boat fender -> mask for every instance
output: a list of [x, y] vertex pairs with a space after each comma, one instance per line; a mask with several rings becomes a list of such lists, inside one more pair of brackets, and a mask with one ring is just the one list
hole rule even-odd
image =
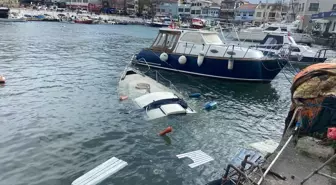
[[172, 127], [170, 126], [168, 127], [159, 133], [160, 136], [163, 136], [167, 134], [168, 133], [172, 132]]
[[178, 58], [178, 62], [182, 65], [183, 65], [187, 62], [187, 58], [183, 55]]
[[128, 98], [128, 96], [120, 96], [119, 100], [121, 101], [129, 99]]
[[5, 82], [5, 77], [1, 76], [0, 77], [0, 84], [4, 84]]
[[165, 53], [161, 53], [160, 58], [161, 61], [166, 62], [168, 59], [168, 54], [164, 52]]
[[228, 62], [228, 69], [231, 70], [233, 69], [234, 64], [234, 60], [233, 59], [229, 59]]
[[204, 109], [207, 110], [215, 109], [217, 106], [217, 102], [213, 101], [209, 101], [211, 102], [207, 102], [204, 106]]
[[197, 61], [198, 66], [201, 66], [203, 64], [204, 58], [204, 53], [205, 52], [201, 51], [198, 56]]

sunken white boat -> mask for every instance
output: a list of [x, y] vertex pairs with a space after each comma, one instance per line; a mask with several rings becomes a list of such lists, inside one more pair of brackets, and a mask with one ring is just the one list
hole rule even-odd
[[122, 98], [127, 96], [128, 100], [126, 101], [132, 101], [138, 109], [142, 109], [145, 113], [145, 119], [152, 120], [172, 115], [181, 115], [185, 114], [196, 113], [183, 99], [182, 95], [179, 94], [175, 91], [159, 83], [155, 80], [133, 69], [128, 68], [122, 73], [119, 83], [119, 94]]

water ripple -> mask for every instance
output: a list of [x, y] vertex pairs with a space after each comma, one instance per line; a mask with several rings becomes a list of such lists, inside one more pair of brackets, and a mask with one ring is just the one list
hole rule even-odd
[[[233, 82], [227, 82], [167, 72], [161, 72], [164, 76], [169, 78], [183, 94], [199, 92], [206, 96], [199, 99], [191, 99], [190, 103], [199, 113], [192, 116], [170, 118], [149, 122], [143, 121], [139, 115], [131, 112], [127, 105], [119, 102], [117, 95], [117, 85], [120, 73], [131, 56], [142, 48], [149, 46], [156, 35], [157, 29], [139, 26], [95, 25], [83, 25], [33, 22], [24, 24], [4, 24], [0, 30], [0, 73], [8, 79], [6, 85], [0, 87], [0, 185], [61, 185], [68, 184], [84, 173], [113, 156], [127, 161], [130, 165], [100, 184], [173, 184], [204, 184], [213, 179], [218, 178], [229, 159], [242, 147], [262, 139], [280, 139], [284, 120], [289, 104], [289, 83], [282, 73], [270, 84], [252, 84]], [[176, 158], [177, 154], [191, 151], [200, 149], [214, 157], [215, 161], [191, 170], [187, 165], [192, 160]], [[219, 105], [217, 109], [212, 111], [202, 110], [204, 103], [215, 99]], [[172, 126], [175, 131], [167, 138], [158, 137], [157, 133], [168, 126]], [[291, 74], [285, 71], [286, 76]]]

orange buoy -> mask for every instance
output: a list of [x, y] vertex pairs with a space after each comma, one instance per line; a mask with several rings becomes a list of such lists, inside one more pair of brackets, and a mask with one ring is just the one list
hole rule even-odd
[[5, 77], [1, 76], [0, 77], [0, 84], [3, 83], [5, 83]]
[[122, 101], [128, 99], [128, 96], [120, 96], [119, 100]]
[[162, 136], [168, 133], [172, 132], [172, 127], [170, 126], [168, 127], [164, 130], [159, 133], [160, 136]]

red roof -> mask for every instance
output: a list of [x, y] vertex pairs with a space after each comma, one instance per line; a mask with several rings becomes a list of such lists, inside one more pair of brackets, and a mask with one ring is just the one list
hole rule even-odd
[[258, 5], [259, 4], [245, 4], [241, 5], [238, 9], [239, 10], [255, 10]]

